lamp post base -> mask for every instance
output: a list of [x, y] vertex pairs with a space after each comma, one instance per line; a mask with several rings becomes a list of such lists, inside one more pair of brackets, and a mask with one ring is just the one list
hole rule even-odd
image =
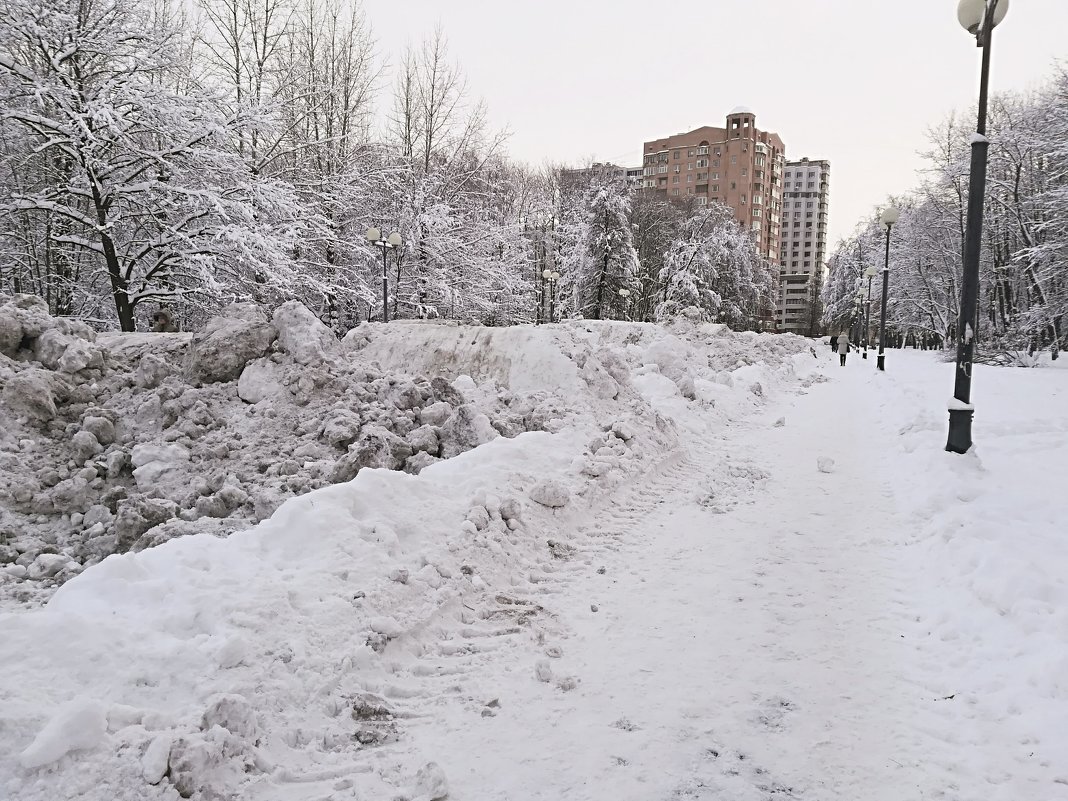
[[880, 353], [877, 358], [877, 369], [882, 370], [880, 371], [885, 371], [885, 354]]
[[972, 421], [975, 410], [967, 409], [950, 409], [949, 414], [950, 422], [946, 451], [962, 454], [966, 454], [972, 446]]

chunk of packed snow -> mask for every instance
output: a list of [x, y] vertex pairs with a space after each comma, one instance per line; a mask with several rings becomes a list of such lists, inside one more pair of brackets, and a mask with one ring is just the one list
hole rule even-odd
[[23, 767], [30, 769], [44, 766], [57, 761], [72, 751], [95, 748], [105, 740], [107, 729], [107, 717], [105, 705], [93, 699], [78, 697], [60, 708], [27, 748], [20, 755], [19, 760]]

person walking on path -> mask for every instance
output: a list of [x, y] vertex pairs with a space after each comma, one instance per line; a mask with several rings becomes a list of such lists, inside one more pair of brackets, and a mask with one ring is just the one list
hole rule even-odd
[[840, 365], [845, 366], [846, 362], [846, 358], [850, 348], [849, 338], [847, 333], [840, 333], [836, 340], [836, 349], [840, 358]]

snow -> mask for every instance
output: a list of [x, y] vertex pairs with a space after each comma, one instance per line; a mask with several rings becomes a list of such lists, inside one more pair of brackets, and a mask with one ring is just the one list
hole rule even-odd
[[[945, 452], [945, 396], [955, 368], [924, 352], [890, 351], [885, 374], [859, 359], [841, 370], [830, 352], [797, 337], [731, 333], [718, 326], [682, 322], [672, 327], [604, 322], [503, 329], [396, 325], [342, 344], [371, 363], [447, 378], [462, 407], [548, 385], [544, 428], [491, 439], [412, 473], [364, 468], [353, 479], [290, 498], [265, 521], [222, 538], [208, 528], [140, 551], [114, 554], [66, 581], [42, 609], [15, 609], [0, 619], [0, 797], [39, 801], [232, 797], [289, 801], [365, 798], [445, 799], [765, 799], [1067, 798], [1068, 548], [1062, 533], [1059, 467], [1068, 438], [1068, 371], [975, 368], [976, 450], [963, 457]], [[148, 465], [175, 457], [159, 443], [136, 453]], [[618, 389], [608, 396], [593, 360]]]
[[107, 727], [106, 709], [102, 703], [94, 699], [76, 698], [62, 707], [19, 756], [19, 762], [25, 768], [34, 769], [55, 762], [73, 750], [94, 748], [104, 741]]

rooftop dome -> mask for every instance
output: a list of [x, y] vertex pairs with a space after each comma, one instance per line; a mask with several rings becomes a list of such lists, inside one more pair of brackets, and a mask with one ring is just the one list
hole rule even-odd
[[733, 109], [730, 113], [731, 116], [738, 114], [756, 114], [753, 110], [748, 107], [743, 105], [739, 105]]

